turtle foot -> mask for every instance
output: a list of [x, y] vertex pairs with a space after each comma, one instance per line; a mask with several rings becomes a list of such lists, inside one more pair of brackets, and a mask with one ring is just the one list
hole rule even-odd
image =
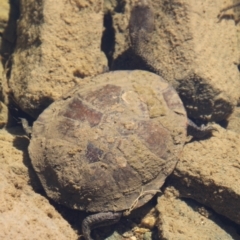
[[188, 119], [188, 123], [187, 130], [188, 135], [191, 135], [196, 138], [203, 138], [211, 134], [213, 130], [214, 131], [217, 130], [214, 126], [208, 125], [204, 125], [203, 123], [200, 127], [195, 124], [192, 120]]
[[27, 120], [28, 119], [23, 118], [19, 118], [21, 121], [23, 129], [24, 130], [26, 135], [29, 137], [31, 137], [32, 132], [32, 128], [29, 124]]
[[117, 223], [120, 219], [122, 215], [122, 212], [100, 212], [102, 213], [98, 213], [90, 215], [83, 220], [82, 225], [82, 230], [85, 240], [93, 240], [91, 237], [91, 230], [99, 227], [104, 226], [111, 225]]

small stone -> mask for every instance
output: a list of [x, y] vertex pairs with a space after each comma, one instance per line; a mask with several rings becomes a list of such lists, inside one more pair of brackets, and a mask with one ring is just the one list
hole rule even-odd
[[152, 232], [146, 232], [143, 237], [143, 240], [152, 240]]
[[104, 240], [122, 240], [123, 238], [122, 234], [121, 236], [117, 231], [114, 231], [112, 235], [111, 233], [111, 236], [108, 237]]
[[138, 239], [134, 236], [130, 237], [130, 240], [136, 240]]
[[141, 222], [141, 226], [142, 226], [146, 228], [151, 229], [155, 226], [156, 220], [157, 219], [153, 216], [148, 216], [144, 218]]
[[151, 229], [150, 230], [154, 228], [157, 220], [156, 216], [155, 209], [154, 209], [141, 220], [140, 226], [147, 229]]
[[133, 237], [133, 232], [132, 231], [128, 231], [124, 233], [121, 235], [125, 238], [128, 238]]
[[134, 233], [137, 234], [142, 234], [140, 235], [147, 233], [145, 232], [149, 232], [149, 229], [141, 227], [135, 227], [133, 230]]

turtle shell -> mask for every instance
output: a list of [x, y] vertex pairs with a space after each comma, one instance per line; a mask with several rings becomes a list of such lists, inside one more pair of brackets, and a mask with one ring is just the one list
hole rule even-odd
[[106, 73], [93, 78], [88, 83], [76, 88], [66, 97], [51, 104], [39, 117], [33, 125], [32, 138], [29, 147], [29, 152], [33, 166], [48, 196], [57, 202], [72, 208], [91, 212], [120, 211], [128, 209], [139, 196], [137, 207], [142, 205], [152, 198], [155, 193], [163, 184], [166, 178], [173, 170], [177, 162], [186, 138], [187, 116], [182, 103], [174, 88], [159, 76], [149, 72], [137, 70], [135, 71], [118, 71]]

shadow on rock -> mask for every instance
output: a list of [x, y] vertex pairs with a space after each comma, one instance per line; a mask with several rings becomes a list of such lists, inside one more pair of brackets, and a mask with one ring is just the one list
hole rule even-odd
[[142, 58], [135, 54], [133, 50], [130, 48], [129, 48], [120, 55], [114, 60], [112, 65], [110, 68], [110, 70], [134, 70], [138, 69], [153, 72], [153, 71], [150, 66], [147, 65]]
[[[29, 184], [30, 184], [35, 192], [40, 194], [44, 196], [46, 196], [46, 195], [36, 174], [31, 163], [31, 161], [28, 152], [29, 139], [26, 136], [22, 135], [17, 135], [14, 140], [13, 144], [17, 149], [22, 151], [23, 153], [23, 164], [27, 167], [30, 180]], [[19, 130], [23, 133], [23, 129]]]

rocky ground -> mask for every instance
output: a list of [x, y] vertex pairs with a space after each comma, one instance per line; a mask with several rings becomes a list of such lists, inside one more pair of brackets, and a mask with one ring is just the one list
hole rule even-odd
[[134, 211], [128, 218], [124, 218], [113, 227], [107, 227], [92, 231], [94, 239], [221, 239], [240, 239], [240, 117], [239, 105], [240, 101], [240, 24], [238, 23], [240, 7], [221, 12], [221, 10], [232, 4], [232, 1], [197, 1], [164, 1], [152, 0], [156, 24], [154, 33], [149, 38], [148, 45], [143, 45], [144, 50], [143, 59], [136, 55], [130, 47], [130, 40], [128, 32], [128, 24], [131, 10], [136, 1], [132, 0], [94, 0], [60, 0], [55, 3], [49, 0], [43, 0], [44, 4], [34, 1], [21, 0], [19, 6], [17, 1], [1, 0], [0, 5], [0, 39], [2, 64], [0, 64], [0, 147], [0, 173], [0, 239], [81, 239], [81, 221], [87, 214], [72, 210], [57, 204], [48, 199], [31, 165], [27, 149], [29, 140], [22, 130], [19, 117], [26, 117], [32, 122], [44, 108], [74, 87], [88, 78], [110, 70], [142, 69], [157, 72], [176, 87], [185, 105], [189, 116], [199, 123], [212, 122], [217, 130], [207, 139], [197, 140], [189, 137], [175, 170], [162, 188], [162, 192], [142, 208]]

